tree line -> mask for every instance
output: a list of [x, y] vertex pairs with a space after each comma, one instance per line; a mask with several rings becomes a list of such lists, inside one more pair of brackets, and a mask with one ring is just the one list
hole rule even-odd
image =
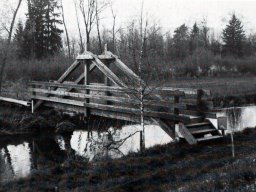
[[[18, 58], [24, 60], [37, 59], [41, 60], [47, 58], [58, 55], [65, 55], [71, 58], [75, 58], [78, 53], [82, 53], [85, 49], [91, 51], [96, 54], [101, 54], [106, 43], [109, 50], [116, 54], [136, 71], [137, 65], [140, 59], [140, 44], [141, 40], [139, 23], [137, 19], [132, 19], [127, 26], [117, 27], [116, 22], [118, 16], [113, 8], [112, 3], [102, 0], [73, 0], [75, 9], [78, 37], [70, 38], [67, 27], [65, 23], [65, 15], [62, 3], [62, 0], [27, 0], [27, 5], [26, 22], [19, 21], [14, 36], [12, 43]], [[252, 72], [254, 57], [256, 50], [256, 34], [246, 35], [241, 21], [234, 13], [226, 25], [221, 34], [220, 38], [214, 36], [207, 24], [206, 19], [199, 23], [195, 22], [191, 28], [185, 24], [178, 27], [172, 32], [164, 33], [159, 25], [155, 23], [147, 25], [147, 27], [143, 58], [145, 65], [145, 70], [153, 69], [160, 73], [164, 72], [169, 73], [197, 75], [199, 71], [200, 73], [207, 74], [213, 65], [220, 70], [228, 69], [235, 71], [239, 70], [243, 72]], [[100, 15], [108, 9], [111, 10], [113, 24], [111, 29], [105, 29]], [[82, 25], [84, 25], [84, 34], [83, 29]], [[64, 32], [62, 29], [64, 25]]]

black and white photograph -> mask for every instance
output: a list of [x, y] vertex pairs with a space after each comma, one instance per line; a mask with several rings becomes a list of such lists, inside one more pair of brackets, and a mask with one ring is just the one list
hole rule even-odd
[[256, 0], [0, 0], [0, 192], [171, 192], [252, 192], [256, 190]]

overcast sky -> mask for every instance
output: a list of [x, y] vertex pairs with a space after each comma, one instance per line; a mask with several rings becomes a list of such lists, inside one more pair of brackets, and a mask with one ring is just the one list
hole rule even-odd
[[[172, 33], [174, 29], [184, 23], [191, 27], [196, 20], [199, 24], [204, 19], [206, 19], [209, 27], [215, 30], [216, 33], [220, 33], [226, 24], [232, 13], [236, 13], [242, 21], [247, 33], [252, 33], [256, 32], [256, 0], [144, 0], [144, 11], [147, 13], [149, 22], [153, 23], [154, 22], [161, 26], [164, 32], [171, 31]], [[141, 0], [112, 0], [114, 9], [117, 15], [117, 23], [119, 27], [125, 26], [133, 18], [139, 15]], [[63, 0], [64, 11], [66, 16], [66, 21], [68, 30], [74, 37], [77, 33], [77, 28], [73, 0]], [[110, 9], [106, 9], [101, 22], [101, 25], [107, 28], [111, 28], [112, 20]], [[24, 15], [26, 11], [26, 1], [24, 1], [18, 17], [24, 20], [25, 16]], [[18, 1], [16, 0], [0, 0], [4, 2]], [[80, 19], [82, 27], [83, 27], [82, 18]]]

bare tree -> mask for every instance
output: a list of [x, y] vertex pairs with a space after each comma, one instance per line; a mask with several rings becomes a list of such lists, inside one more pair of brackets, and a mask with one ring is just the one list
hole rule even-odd
[[142, 79], [142, 72], [143, 58], [145, 53], [145, 49], [147, 34], [147, 27], [148, 23], [146, 19], [145, 26], [145, 27], [143, 26], [144, 24], [143, 10], [144, 6], [144, 0], [142, 2], [141, 8], [140, 23], [140, 40], [141, 38], [140, 46], [140, 50], [138, 66], [139, 77], [139, 84], [140, 102], [140, 118], [143, 134], [143, 142], [145, 142], [145, 131], [144, 112], [144, 104], [145, 92], [146, 88], [145, 84]]
[[[91, 46], [90, 37], [93, 26], [95, 24], [96, 16], [96, 0], [83, 0], [79, 0], [80, 6], [80, 10], [81, 12], [83, 17], [86, 30], [86, 45], [88, 52], [91, 48]], [[86, 3], [84, 2], [86, 1]]]
[[62, 0], [60, 0], [62, 12], [62, 18], [63, 22], [66, 35], [66, 39], [68, 47], [68, 53], [70, 59], [71, 57], [71, 53], [70, 42], [68, 32], [66, 25], [64, 11], [63, 4]]
[[114, 12], [112, 3], [110, 3], [110, 6], [113, 20], [112, 31], [112, 37], [113, 49], [114, 53], [116, 49], [116, 42], [115, 44], [116, 40], [116, 36], [115, 38], [116, 31], [115, 27], [116, 29], [116, 13]]
[[10, 45], [11, 44], [12, 36], [13, 31], [15, 22], [22, 0], [18, 0], [18, 3], [16, 8], [13, 12], [13, 15], [11, 23], [9, 28], [6, 28], [8, 35], [7, 43], [6, 48], [4, 51], [2, 60], [1, 64], [0, 73], [0, 94], [2, 89], [2, 84], [4, 72], [8, 57]]
[[77, 23], [79, 35], [80, 41], [80, 53], [83, 53], [84, 51], [84, 45], [82, 36], [81, 31], [79, 19], [78, 15], [77, 0], [73, 0], [75, 8], [76, 16]]

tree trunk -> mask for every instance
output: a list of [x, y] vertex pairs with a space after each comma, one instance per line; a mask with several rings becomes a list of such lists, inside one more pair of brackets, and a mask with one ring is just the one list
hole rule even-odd
[[90, 51], [91, 48], [90, 43], [90, 33], [87, 29], [86, 32], [86, 38], [87, 36], [86, 41], [86, 50], [89, 51]]
[[10, 28], [8, 36], [7, 45], [5, 50], [4, 51], [2, 62], [1, 68], [0, 71], [0, 94], [2, 90], [2, 85], [4, 72], [6, 64], [8, 58], [9, 50], [11, 42], [12, 34], [16, 18], [17, 14], [21, 4], [22, 0], [19, 0], [16, 10], [14, 12], [13, 17]]
[[77, 8], [76, 0], [74, 0], [75, 9], [76, 15], [76, 17], [78, 29], [80, 41], [80, 53], [83, 53], [84, 51], [84, 45], [82, 36], [81, 31], [79, 20]]
[[100, 53], [103, 53], [103, 50], [101, 37], [100, 30], [100, 25], [99, 27], [100, 24], [99, 19], [100, 21], [99, 14], [98, 5], [98, 1], [96, 0], [96, 24], [97, 28], [98, 38], [99, 43]]
[[66, 38], [68, 47], [68, 51], [69, 59], [71, 58], [71, 55], [70, 42], [68, 33], [65, 20], [64, 13], [63, 5], [62, 0], [61, 0], [61, 4], [62, 14], [62, 18], [63, 22], [66, 35]]

